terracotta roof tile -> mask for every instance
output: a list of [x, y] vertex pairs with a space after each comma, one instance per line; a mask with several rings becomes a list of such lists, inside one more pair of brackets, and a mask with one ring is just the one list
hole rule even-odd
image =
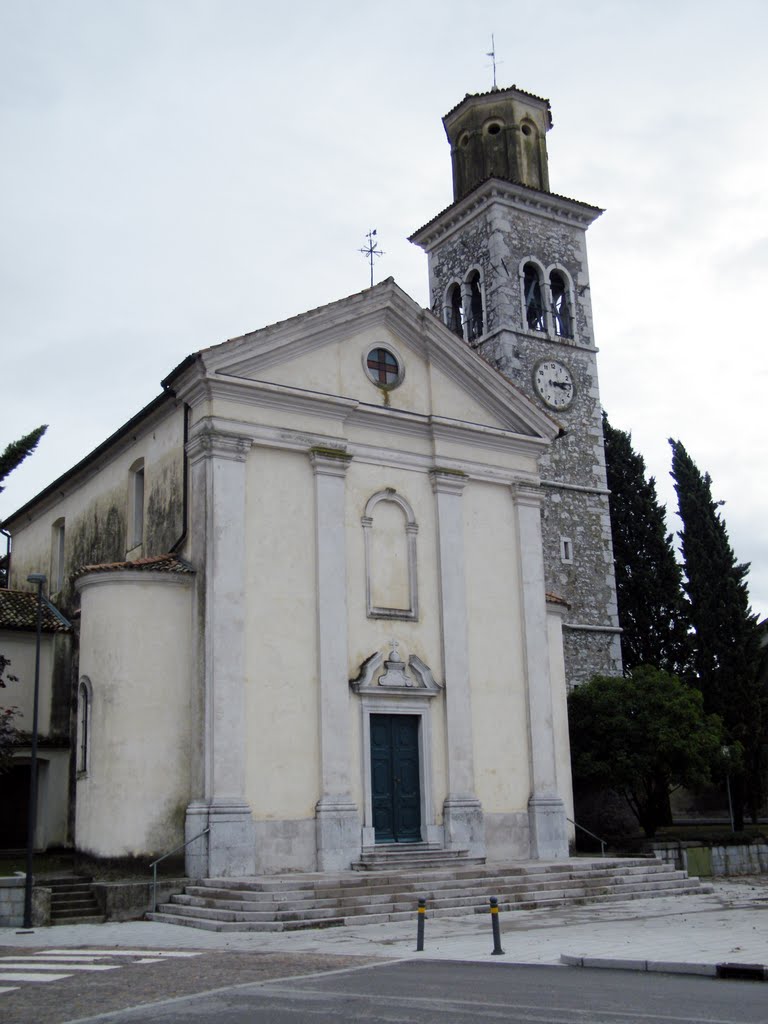
[[[35, 631], [37, 624], [37, 591], [0, 590], [0, 629], [24, 631]], [[70, 633], [70, 629], [57, 619], [47, 607], [43, 604], [42, 615], [42, 630], [46, 633]]]
[[128, 561], [84, 565], [75, 574], [76, 578], [89, 573], [129, 571], [147, 571], [186, 574], [194, 574], [195, 570], [188, 562], [171, 553], [157, 556], [151, 556]]
[[547, 603], [556, 604], [569, 608], [570, 604], [566, 600], [559, 596], [550, 592], [545, 593], [545, 598]]

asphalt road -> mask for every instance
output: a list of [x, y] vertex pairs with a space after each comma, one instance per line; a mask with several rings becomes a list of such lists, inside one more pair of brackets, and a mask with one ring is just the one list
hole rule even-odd
[[[335, 1024], [341, 1022], [373, 1024], [454, 1024], [492, 1022], [518, 1024], [768, 1024], [768, 986], [763, 983], [617, 971], [436, 961], [408, 961], [365, 966], [308, 976], [222, 987], [216, 991], [78, 1020], [90, 1024], [186, 1024], [197, 1021], [213, 1024]], [[135, 990], [137, 1004], [142, 992]]]

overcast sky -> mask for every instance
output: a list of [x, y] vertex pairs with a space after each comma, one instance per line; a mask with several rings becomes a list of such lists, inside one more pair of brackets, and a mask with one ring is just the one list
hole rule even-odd
[[680, 438], [701, 469], [710, 471], [738, 560], [751, 561], [750, 590], [754, 611], [768, 615], [768, 488], [764, 438], [768, 387], [766, 275], [768, 268], [768, 73], [766, 0], [580, 0], [462, 0], [390, 0], [386, 3], [223, 0], [0, 0], [0, 328], [3, 388], [0, 446], [44, 421], [51, 425], [37, 453], [13, 475], [0, 499], [0, 516], [9, 515], [158, 394], [160, 381], [187, 353], [355, 292], [368, 285], [368, 267], [358, 250], [374, 226], [386, 255], [377, 264], [377, 280], [390, 275], [419, 303], [428, 305], [426, 258], [406, 237], [452, 201], [449, 149], [440, 118], [466, 94], [491, 88], [490, 35], [495, 32], [499, 86], [515, 85], [551, 100], [555, 126], [548, 138], [552, 190], [607, 209], [589, 231], [591, 286], [603, 401], [614, 426], [630, 430], [669, 510], [674, 511], [667, 437]]

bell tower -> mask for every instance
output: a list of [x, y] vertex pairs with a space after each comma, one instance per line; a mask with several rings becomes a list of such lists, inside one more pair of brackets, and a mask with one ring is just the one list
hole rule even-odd
[[568, 602], [569, 610], [563, 628], [568, 685], [575, 685], [596, 674], [622, 671], [595, 342], [593, 336], [585, 231], [602, 212], [599, 208], [550, 192], [546, 135], [552, 126], [549, 101], [514, 87], [466, 97], [442, 119], [451, 149], [454, 202], [410, 237], [428, 256], [432, 312], [559, 423], [563, 433], [539, 462], [543, 494], [542, 516], [547, 590]]

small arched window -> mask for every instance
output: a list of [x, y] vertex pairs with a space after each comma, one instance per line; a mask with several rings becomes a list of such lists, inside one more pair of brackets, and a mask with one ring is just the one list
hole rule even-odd
[[484, 323], [482, 293], [480, 283], [480, 274], [476, 269], [468, 276], [469, 296], [470, 314], [468, 322], [468, 340], [478, 339], [485, 331]]
[[525, 315], [528, 329], [538, 331], [546, 331], [546, 321], [542, 293], [541, 281], [538, 269], [533, 263], [527, 263], [524, 268], [524, 278], [523, 282]]
[[448, 295], [448, 300], [446, 308], [446, 323], [450, 330], [457, 334], [460, 338], [464, 338], [464, 314], [462, 290], [460, 284], [456, 283], [449, 288]]
[[570, 298], [568, 286], [564, 275], [559, 271], [553, 270], [550, 274], [551, 307], [552, 321], [555, 334], [560, 337], [567, 338], [573, 338], [573, 330]]
[[89, 767], [90, 756], [92, 693], [90, 681], [87, 677], [82, 677], [78, 688], [77, 753], [77, 771], [80, 776], [87, 774]]

